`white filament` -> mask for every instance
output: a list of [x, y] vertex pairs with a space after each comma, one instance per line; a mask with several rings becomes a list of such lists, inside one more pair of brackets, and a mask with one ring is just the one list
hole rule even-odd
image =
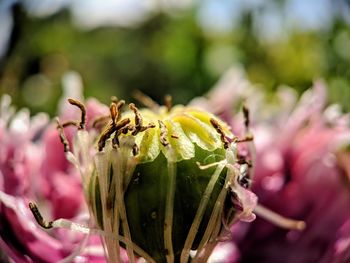
[[[124, 199], [124, 194], [123, 185], [124, 177], [126, 170], [127, 163], [128, 157], [128, 153], [124, 153], [124, 154], [120, 152], [116, 149], [112, 149], [111, 154], [111, 161], [113, 169], [112, 187], [115, 187], [116, 195], [114, 202], [115, 202], [114, 211], [114, 215], [119, 214], [119, 216], [114, 218], [115, 222], [117, 219], [115, 218], [120, 218], [121, 224], [125, 235], [128, 240], [131, 240], [131, 235], [128, 223]], [[126, 248], [129, 259], [131, 263], [134, 263], [134, 256], [131, 244], [127, 243]], [[115, 227], [113, 231], [118, 231], [119, 227]], [[130, 153], [131, 148], [127, 147]], [[124, 146], [121, 150], [123, 150]], [[127, 158], [124, 157], [127, 156]]]
[[301, 230], [305, 229], [306, 225], [304, 221], [299, 221], [290, 219], [282, 216], [274, 212], [263, 206], [258, 204], [255, 208], [254, 211], [256, 214], [268, 221], [282, 228], [290, 229]]
[[142, 249], [135, 244], [131, 242], [124, 237], [119, 235], [116, 235], [112, 233], [108, 233], [102, 230], [94, 228], [90, 228], [86, 226], [79, 224], [73, 222], [66, 219], [59, 219], [52, 222], [52, 227], [55, 228], [62, 228], [81, 233], [86, 234], [96, 234], [121, 242], [125, 244], [131, 244], [134, 251], [148, 262], [155, 263], [155, 261]]
[[[168, 160], [168, 189], [166, 199], [165, 215], [164, 226], [164, 242], [165, 248], [167, 252], [166, 255], [166, 259], [168, 263], [170, 263], [174, 262], [174, 256], [172, 238], [173, 219], [174, 205], [174, 200], [176, 185], [176, 163], [172, 160]], [[172, 148], [168, 144], [170, 154], [174, 154]]]
[[[196, 235], [198, 231], [198, 229], [202, 219], [212, 192], [217, 181], [225, 165], [221, 162], [217, 162], [216, 165], [219, 164], [218, 165], [207, 186], [200, 203], [190, 229], [184, 245], [184, 249], [182, 250], [180, 262], [184, 262], [183, 263], [188, 261], [189, 253]], [[212, 167], [207, 165], [207, 168]]]
[[[225, 187], [235, 174], [234, 174], [228, 169], [224, 185], [221, 190], [218, 197], [214, 207], [210, 218], [205, 232], [199, 245], [197, 251], [195, 258], [193, 260], [194, 263], [201, 262], [205, 262], [210, 255], [205, 251], [206, 247], [212, 243], [212, 242], [217, 243], [217, 239], [221, 226], [222, 215], [224, 202], [227, 195], [227, 188]], [[204, 251], [204, 256], [203, 254]]]

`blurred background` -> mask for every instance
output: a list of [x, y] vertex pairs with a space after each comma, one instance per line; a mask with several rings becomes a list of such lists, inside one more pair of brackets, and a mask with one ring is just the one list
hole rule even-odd
[[0, 94], [9, 93], [17, 106], [30, 108], [32, 112], [45, 111], [55, 116], [58, 101], [62, 91], [62, 77], [69, 71], [79, 72], [83, 80], [85, 97], [93, 96], [108, 104], [112, 95], [130, 100], [132, 90], [139, 89], [161, 103], [165, 94], [172, 94], [175, 102], [185, 104], [194, 97], [205, 94], [229, 67], [234, 66], [244, 69], [249, 79], [270, 94], [281, 84], [292, 86], [300, 93], [311, 86], [314, 79], [323, 78], [329, 86], [329, 102], [339, 102], [345, 111], [350, 111], [350, 0], [205, 0], [201, 1], [187, 0], [15, 0], [0, 0]]

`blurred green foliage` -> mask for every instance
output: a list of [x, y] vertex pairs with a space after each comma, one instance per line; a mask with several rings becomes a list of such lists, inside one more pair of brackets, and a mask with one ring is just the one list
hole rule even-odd
[[261, 85], [268, 92], [273, 92], [279, 85], [284, 84], [294, 87], [300, 92], [310, 87], [314, 79], [322, 78], [329, 84], [330, 102], [339, 102], [345, 110], [350, 111], [350, 66], [350, 29], [342, 20], [336, 20], [328, 31], [297, 31], [289, 32], [288, 37], [271, 41], [263, 41], [255, 35], [252, 24], [252, 14], [247, 12], [233, 32], [222, 34], [207, 34], [198, 26], [193, 10], [189, 10], [180, 16], [174, 17], [162, 14], [158, 14], [137, 28], [124, 29], [115, 27], [103, 27], [88, 31], [80, 29], [73, 25], [68, 11], [64, 10], [52, 16], [45, 18], [30, 17], [18, 6], [15, 12], [15, 33], [9, 50], [0, 68], [0, 92], [11, 94], [17, 105], [30, 107], [33, 112], [46, 111], [54, 115], [58, 99], [61, 93], [62, 75], [68, 70], [75, 70], [83, 76], [86, 97], [93, 96], [107, 103], [113, 94], [131, 101], [132, 89], [139, 89], [161, 103], [164, 94], [172, 94], [176, 103], [186, 103], [194, 97], [205, 94], [214, 84], [225, 70], [232, 65], [239, 65], [245, 69], [250, 80]]

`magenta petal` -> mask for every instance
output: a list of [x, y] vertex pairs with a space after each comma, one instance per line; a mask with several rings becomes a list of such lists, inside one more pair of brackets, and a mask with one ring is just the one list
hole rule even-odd
[[1, 252], [5, 252], [5, 255], [12, 260], [17, 263], [31, 263], [33, 262], [29, 257], [25, 256], [20, 252], [15, 249], [11, 248], [11, 245], [9, 245], [5, 242], [1, 236], [0, 237], [0, 246]]
[[236, 183], [232, 189], [230, 190], [234, 193], [232, 198], [233, 206], [235, 206], [240, 213], [239, 212], [238, 217], [241, 221], [248, 222], [252, 222], [256, 217], [253, 211], [257, 204], [257, 196], [252, 192]]
[[52, 182], [52, 189], [49, 195], [49, 198], [52, 202], [53, 214], [54, 218], [71, 218], [75, 216], [79, 210], [84, 201], [84, 198], [81, 184], [79, 176], [69, 175], [65, 174], [61, 172], [56, 173], [52, 174], [51, 178]]
[[223, 242], [218, 244], [213, 251], [210, 257], [209, 258], [208, 263], [234, 263], [238, 262], [240, 255], [239, 251], [235, 244], [227, 242]]
[[342, 226], [338, 233], [338, 239], [335, 244], [334, 251], [335, 256], [334, 257], [336, 262], [350, 262], [350, 216], [346, 223]]
[[3, 249], [10, 255], [18, 255], [23, 262], [28, 262], [26, 258], [30, 258], [34, 262], [56, 262], [62, 259], [62, 246], [59, 241], [51, 237], [37, 225], [26, 203], [23, 199], [13, 197], [0, 192], [1, 215], [0, 234], [6, 245]]
[[[345, 227], [350, 218], [350, 156], [349, 152], [350, 136], [350, 124], [349, 115], [345, 115], [338, 109], [325, 109], [327, 101], [327, 89], [322, 81], [317, 81], [312, 88], [305, 92], [294, 106], [293, 94], [284, 91], [273, 109], [266, 101], [256, 99], [259, 95], [258, 90], [253, 88], [253, 94], [240, 88], [246, 81], [237, 82], [233, 77], [230, 71], [223, 80], [209, 96], [209, 100], [196, 100], [208, 109], [215, 109], [219, 104], [224, 112], [223, 117], [231, 116], [233, 108], [238, 108], [241, 99], [246, 100], [251, 114], [251, 127], [256, 147], [255, 175], [253, 179], [253, 191], [259, 198], [259, 203], [284, 216], [299, 220], [305, 220], [307, 227], [303, 232], [285, 230], [275, 226], [258, 217], [252, 224], [241, 223], [234, 226], [239, 229], [238, 236], [233, 233], [233, 237], [240, 252], [240, 262], [265, 262], [306, 263], [313, 262], [332, 263], [350, 262], [350, 251], [349, 230]], [[241, 115], [234, 115], [228, 122], [232, 123], [232, 131], [237, 131], [242, 120]], [[241, 210], [239, 204], [233, 203]], [[288, 107], [284, 104], [289, 101]], [[236, 91], [234, 86], [238, 87]]]
[[64, 149], [59, 137], [57, 129], [52, 125], [45, 131], [43, 138], [43, 142], [45, 154], [43, 155], [45, 156], [43, 164], [42, 171], [45, 176], [53, 172], [60, 171], [66, 171], [69, 166], [69, 162], [68, 162], [64, 153]]
[[88, 128], [91, 128], [93, 122], [95, 118], [103, 116], [108, 116], [109, 114], [109, 108], [105, 105], [101, 104], [100, 102], [95, 99], [91, 98], [92, 99], [88, 99], [86, 105], [87, 114], [87, 118]]

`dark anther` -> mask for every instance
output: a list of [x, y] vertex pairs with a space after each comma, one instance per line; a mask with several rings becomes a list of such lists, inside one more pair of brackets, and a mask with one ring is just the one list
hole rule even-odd
[[[101, 135], [98, 141], [98, 150], [101, 151], [104, 147], [106, 142], [114, 132], [118, 132], [117, 133], [115, 137], [117, 137], [119, 131], [124, 128], [130, 123], [130, 119], [129, 118], [119, 121], [116, 125], [114, 122], [110, 122], [101, 134]], [[117, 138], [115, 142], [118, 142], [118, 138]]]
[[121, 115], [120, 111], [123, 106], [126, 102], [123, 100], [121, 100], [116, 103], [112, 102], [110, 106], [110, 113], [111, 121], [107, 124], [105, 128], [102, 132], [100, 137], [98, 141], [98, 150], [101, 152], [104, 147], [106, 143], [106, 142], [114, 132], [116, 132], [115, 136], [112, 141], [113, 145], [119, 145], [118, 136], [123, 129], [130, 123], [130, 119], [126, 119], [120, 120], [121, 119]]
[[158, 111], [159, 107], [159, 105], [148, 96], [141, 92], [142, 91], [136, 90], [133, 93], [133, 97], [142, 104], [152, 110], [157, 111]]
[[153, 128], [156, 126], [152, 123], [150, 123], [146, 126], [143, 126], [143, 119], [138, 109], [135, 105], [136, 104], [131, 103], [130, 102], [129, 107], [134, 113], [135, 117], [135, 126], [133, 127], [132, 134], [134, 136], [138, 134], [140, 132], [142, 132], [149, 128]]
[[137, 144], [135, 143], [132, 148], [132, 152], [133, 156], [136, 156], [139, 152], [139, 148]]
[[63, 128], [70, 126], [74, 126], [78, 128], [80, 128], [80, 123], [79, 123], [75, 121], [67, 121], [61, 124]]
[[245, 156], [241, 155], [239, 155], [237, 156], [238, 160], [237, 159], [238, 164], [242, 165], [243, 164], [247, 164], [249, 168], [250, 166], [250, 169], [253, 165], [251, 160], [247, 160]]
[[130, 131], [134, 131], [135, 130], [134, 125], [130, 124], [124, 127], [125, 128], [120, 129], [120, 134], [126, 134]]
[[163, 146], [165, 146], [169, 145], [169, 143], [167, 137], [168, 132], [166, 127], [164, 123], [160, 120], [158, 120], [160, 131], [160, 141]]
[[254, 139], [253, 135], [246, 135], [245, 137], [241, 138], [239, 138], [235, 137], [234, 140], [236, 143], [240, 143], [244, 142], [253, 141]]
[[119, 121], [121, 118], [121, 108], [125, 105], [125, 101], [123, 100], [121, 100], [117, 102], [116, 105], [117, 110], [118, 114], [117, 119], [116, 117], [116, 121]]
[[112, 120], [113, 123], [116, 123], [117, 122], [116, 118], [118, 117], [118, 113], [117, 108], [115, 103], [111, 103], [110, 108], [110, 116]]
[[77, 100], [69, 98], [68, 101], [71, 105], [73, 105], [77, 107], [81, 110], [81, 120], [79, 124], [79, 129], [85, 129], [86, 119], [86, 111], [85, 107], [82, 103]]
[[221, 139], [221, 140], [223, 143], [225, 149], [228, 149], [230, 144], [229, 140], [228, 139], [224, 133], [223, 129], [219, 123], [218, 121], [213, 118], [211, 118], [210, 121], [212, 125], [220, 135]]
[[171, 134], [171, 138], [179, 139], [179, 136], [175, 134]]
[[243, 177], [239, 179], [239, 183], [241, 186], [245, 188], [249, 188], [251, 183], [251, 181], [249, 177], [250, 176], [241, 176]]
[[246, 165], [244, 166], [240, 166], [244, 168], [245, 169], [241, 169], [241, 172], [238, 178], [238, 182], [241, 186], [245, 188], [249, 188], [251, 185], [251, 180], [248, 167], [249, 168], [253, 167], [252, 166], [252, 164], [251, 160], [247, 160], [246, 157], [246, 156], [238, 154], [237, 158], [238, 158], [237, 162], [241, 165]]
[[154, 128], [157, 126], [155, 124], [151, 122], [152, 123], [149, 123], [146, 127], [145, 125], [143, 131], [149, 128]]
[[117, 104], [119, 100], [118, 99], [116, 96], [111, 96], [111, 102], [112, 102]]
[[143, 120], [141, 115], [134, 103], [130, 103], [129, 106], [130, 109], [134, 112], [135, 118], [135, 123], [134, 132], [133, 130], [132, 135], [136, 135], [140, 131], [143, 126]]
[[123, 100], [121, 100], [116, 103], [114, 102], [111, 103], [110, 108], [110, 112], [111, 118], [114, 123], [116, 123], [121, 119], [121, 115], [120, 111], [123, 106], [125, 105], [125, 101]]
[[124, 119], [118, 122], [115, 126], [116, 130], [119, 130], [126, 127], [130, 122], [130, 120], [131, 119], [128, 118]]
[[248, 129], [250, 124], [249, 111], [248, 107], [244, 104], [242, 110], [243, 110], [244, 120], [245, 120], [244, 124], [246, 128], [247, 129]]
[[241, 172], [238, 178], [238, 182], [242, 187], [246, 188], [250, 188], [252, 180], [251, 180], [249, 172], [249, 169], [248, 168], [246, 169], [241, 170]]
[[98, 150], [101, 151], [104, 147], [106, 143], [106, 141], [112, 134], [112, 133], [116, 131], [114, 123], [110, 122], [101, 134], [101, 135], [98, 141]]
[[32, 212], [35, 219], [40, 226], [46, 229], [51, 229], [53, 226], [53, 221], [45, 221], [42, 216], [38, 208], [35, 203], [30, 202], [29, 205], [29, 207], [31, 211]]
[[172, 96], [170, 95], [165, 95], [164, 100], [164, 104], [166, 107], [168, 112], [170, 112], [170, 111], [172, 107]]
[[63, 144], [64, 148], [64, 152], [68, 152], [70, 150], [69, 147], [69, 143], [64, 133], [63, 128], [63, 127], [59, 121], [58, 117], [57, 119], [56, 117], [57, 126], [57, 130], [59, 134], [61, 143]]
[[112, 141], [112, 145], [115, 149], [116, 144], [118, 147], [120, 145], [119, 142], [119, 138], [117, 134], [113, 137]]
[[110, 116], [105, 115], [107, 116], [101, 116], [94, 119], [92, 125], [93, 128], [97, 128], [97, 129], [101, 128], [106, 125], [106, 124], [108, 121], [110, 117]]

